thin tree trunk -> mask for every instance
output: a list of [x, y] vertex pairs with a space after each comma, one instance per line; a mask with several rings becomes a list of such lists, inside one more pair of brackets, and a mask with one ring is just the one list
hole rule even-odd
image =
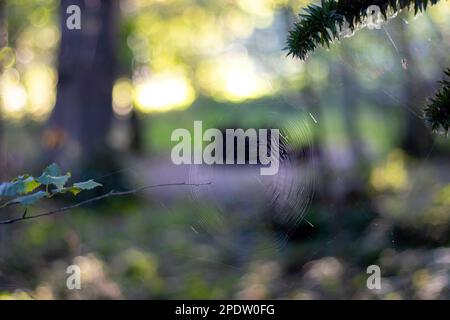
[[[2, 102], [0, 97], [0, 182], [5, 178], [6, 164], [6, 153], [4, 141], [4, 132], [2, 112]], [[6, 46], [8, 41], [7, 32], [7, 28], [5, 8], [6, 4], [4, 0], [0, 0], [0, 50]], [[0, 64], [0, 74], [2, 74], [4, 66]]]
[[432, 90], [427, 89], [427, 85], [416, 66], [416, 62], [412, 53], [411, 46], [407, 33], [406, 26], [400, 22], [400, 35], [399, 44], [400, 54], [402, 57], [405, 70], [403, 85], [405, 108], [406, 125], [402, 145], [403, 149], [408, 153], [415, 156], [422, 157], [427, 156], [430, 151], [433, 139], [430, 129], [427, 128], [423, 119], [421, 118], [422, 114], [421, 106], [425, 105], [428, 90], [432, 94]]
[[358, 81], [350, 70], [347, 64], [349, 64], [348, 58], [350, 55], [350, 51], [347, 44], [341, 44], [342, 59], [343, 59], [340, 70], [339, 70], [342, 81], [343, 88], [342, 93], [342, 111], [345, 127], [347, 137], [350, 149], [353, 165], [365, 164], [365, 161], [363, 149], [363, 143], [361, 140], [361, 133], [357, 130], [358, 118], [358, 111], [359, 95], [361, 91]]
[[[112, 90], [116, 65], [116, 43], [117, 1], [103, 0], [99, 1], [73, 0], [62, 0], [60, 8], [61, 16], [61, 41], [59, 55], [57, 98], [56, 104], [48, 124], [48, 128], [44, 134], [44, 144], [51, 152], [52, 159], [69, 165], [77, 161], [98, 159], [108, 153], [107, 138], [112, 120]], [[81, 30], [69, 30], [66, 25], [66, 19], [70, 15], [66, 13], [67, 7], [75, 4], [81, 8]]]
[[[2, 106], [3, 102], [0, 96], [0, 183], [3, 182], [6, 177], [6, 150], [4, 142], [4, 131], [2, 115]], [[5, 0], [0, 0], [0, 50], [6, 46], [8, 42], [8, 37], [6, 15], [6, 5]], [[5, 228], [5, 230], [0, 233], [0, 259], [3, 259], [6, 251], [7, 253], [7, 243], [9, 243], [10, 237], [9, 229]], [[0, 75], [3, 74], [4, 67], [0, 62]]]

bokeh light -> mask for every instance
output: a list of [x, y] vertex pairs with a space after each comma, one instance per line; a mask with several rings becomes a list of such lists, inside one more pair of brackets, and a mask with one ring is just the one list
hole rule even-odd
[[269, 76], [264, 72], [258, 69], [255, 64], [245, 52], [243, 53], [236, 53], [226, 54], [217, 58], [202, 63], [199, 68], [197, 77], [198, 81], [204, 90], [210, 95], [218, 99], [227, 100], [238, 102], [263, 96], [272, 93], [272, 89]]
[[161, 73], [153, 76], [136, 85], [134, 98], [137, 109], [145, 113], [156, 112], [162, 112], [172, 110], [177, 110], [184, 109], [191, 105], [195, 98], [195, 92], [187, 78], [180, 73]]
[[125, 78], [119, 78], [116, 82], [113, 88], [113, 109], [115, 113], [119, 116], [125, 116], [130, 113], [132, 109], [133, 91], [133, 87], [130, 80]]
[[21, 111], [24, 109], [27, 102], [27, 94], [24, 87], [20, 82], [20, 77], [18, 72], [15, 68], [10, 68], [5, 71], [1, 78], [0, 86], [1, 90], [2, 102], [2, 109], [5, 114], [5, 116], [10, 117], [21, 118]]

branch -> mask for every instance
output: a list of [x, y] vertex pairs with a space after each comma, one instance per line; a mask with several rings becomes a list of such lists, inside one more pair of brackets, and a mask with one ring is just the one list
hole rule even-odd
[[379, 7], [384, 19], [387, 19], [389, 12], [397, 12], [406, 8], [408, 9], [413, 8], [415, 13], [425, 11], [430, 4], [433, 5], [441, 0], [322, 0], [320, 6], [312, 4], [308, 6], [304, 9], [304, 13], [299, 13], [300, 21], [296, 22], [293, 29], [289, 33], [287, 41], [287, 46], [288, 54], [303, 60], [320, 45], [329, 47], [332, 41], [340, 39], [342, 28], [346, 21], [350, 28], [353, 32], [358, 24], [359, 26], [367, 16], [367, 10], [371, 5], [375, 5]]
[[425, 110], [425, 116], [427, 120], [431, 125], [433, 130], [437, 131], [441, 129], [446, 135], [450, 126], [450, 68], [445, 71], [446, 78], [439, 83], [442, 84], [442, 89], [438, 91], [435, 97], [430, 100], [429, 104]]
[[[367, 10], [371, 5], [375, 5], [379, 7], [384, 19], [387, 20], [389, 16], [403, 9], [414, 9], [415, 14], [426, 10], [428, 6], [437, 4], [441, 0], [322, 0], [320, 5], [310, 5], [305, 8], [303, 13], [300, 14], [300, 21], [296, 22], [293, 29], [289, 33], [287, 44], [288, 56], [292, 55], [304, 61], [319, 45], [329, 47], [333, 41], [345, 36], [344, 28], [347, 23], [351, 31], [354, 31], [361, 26], [364, 26], [364, 21], [367, 17]], [[432, 129], [436, 131], [443, 130], [444, 134], [448, 134], [448, 129], [450, 125], [450, 81], [445, 79], [440, 83], [444, 86], [431, 101], [424, 111], [426, 119], [431, 125]], [[450, 77], [450, 69], [446, 71], [446, 75]]]
[[6, 225], [27, 220], [35, 219], [47, 216], [64, 213], [70, 210], [111, 197], [116, 197], [133, 195], [149, 189], [162, 187], [183, 186], [193, 186], [198, 187], [202, 186], [211, 185], [211, 182], [205, 183], [198, 183], [196, 184], [183, 182], [181, 183], [171, 183], [145, 186], [135, 189], [121, 192], [111, 191], [103, 195], [86, 200], [70, 206], [63, 207], [50, 211], [30, 216], [26, 215], [27, 211], [25, 211], [21, 217], [7, 220], [0, 221], [0, 225]]

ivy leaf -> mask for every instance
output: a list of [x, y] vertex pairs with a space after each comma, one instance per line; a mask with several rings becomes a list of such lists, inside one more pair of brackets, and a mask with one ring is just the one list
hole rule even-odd
[[43, 198], [48, 196], [48, 193], [47, 193], [43, 191], [38, 191], [38, 192], [28, 195], [20, 197], [19, 197], [8, 202], [6, 205], [20, 204], [26, 206], [34, 204], [37, 201]]
[[53, 185], [60, 189], [64, 188], [64, 187], [71, 175], [70, 173], [65, 174], [67, 175], [62, 175], [61, 171], [58, 165], [54, 164], [50, 164], [43, 172], [42, 174], [38, 179], [37, 177], [37, 181], [46, 186]]
[[77, 195], [81, 192], [87, 190], [91, 190], [101, 186], [103, 185], [93, 180], [88, 180], [88, 181], [76, 183], [71, 187], [68, 187], [55, 190], [54, 193], [63, 193], [70, 192], [74, 195], [76, 196]]
[[0, 184], [0, 197], [13, 197], [19, 195], [27, 194], [33, 191], [41, 185], [41, 182], [36, 181], [34, 177], [27, 175], [22, 175], [12, 181]]

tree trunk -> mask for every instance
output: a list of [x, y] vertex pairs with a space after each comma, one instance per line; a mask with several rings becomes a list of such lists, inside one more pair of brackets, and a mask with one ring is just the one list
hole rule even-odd
[[414, 59], [407, 33], [406, 26], [400, 22], [400, 34], [399, 45], [400, 53], [403, 58], [404, 69], [404, 85], [403, 89], [404, 93], [405, 113], [406, 121], [405, 132], [402, 141], [402, 147], [408, 154], [419, 157], [427, 157], [432, 147], [433, 138], [430, 129], [426, 127], [424, 120], [421, 118], [422, 114], [421, 107], [425, 105], [427, 92], [432, 93], [431, 88], [427, 88], [427, 84], [417, 67], [417, 63]]
[[351, 63], [347, 60], [350, 55], [351, 50], [347, 44], [341, 44], [342, 61], [339, 72], [342, 80], [342, 96], [341, 105], [345, 128], [353, 165], [365, 164], [365, 160], [363, 148], [363, 143], [360, 138], [361, 134], [357, 129], [358, 119], [358, 110], [359, 96], [361, 91], [358, 80], [354, 78], [354, 74], [350, 71], [348, 65]]
[[[108, 154], [107, 139], [112, 120], [112, 89], [115, 76], [116, 60], [116, 43], [117, 1], [103, 0], [99, 1], [73, 0], [62, 0], [60, 5], [61, 19], [61, 41], [59, 55], [57, 98], [56, 104], [43, 137], [44, 145], [50, 152], [51, 158], [67, 166], [76, 163], [88, 163], [103, 157]], [[79, 6], [81, 10], [81, 30], [69, 30], [66, 24], [67, 18], [71, 15], [66, 13], [67, 7], [74, 4]]]
[[[5, 178], [6, 164], [6, 152], [3, 139], [4, 139], [4, 131], [2, 113], [2, 102], [0, 97], [0, 183]], [[5, 9], [5, 0], [0, 0], [0, 50], [6, 46], [8, 41], [7, 32], [6, 16]], [[2, 75], [4, 66], [0, 64], [0, 73]]]

